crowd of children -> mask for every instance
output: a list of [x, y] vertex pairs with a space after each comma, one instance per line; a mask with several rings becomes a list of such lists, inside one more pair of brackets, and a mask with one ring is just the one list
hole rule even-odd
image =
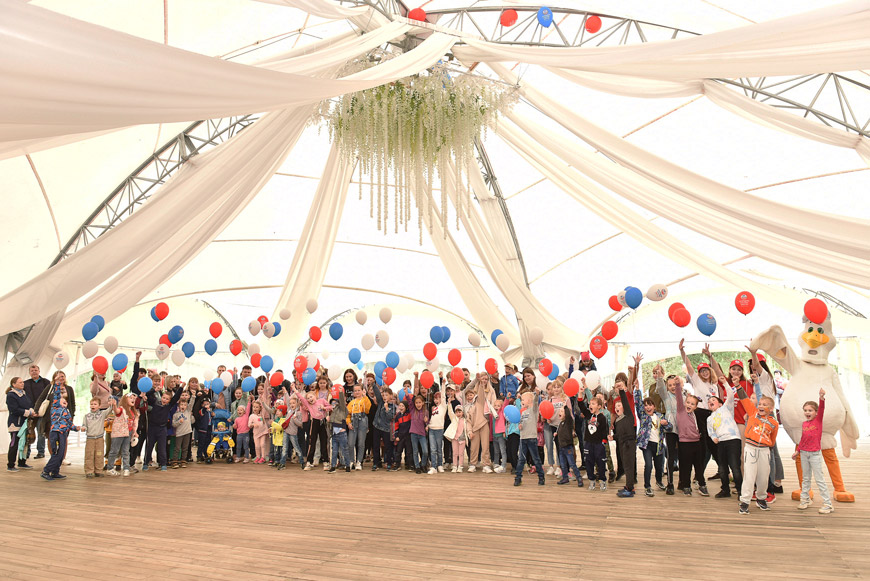
[[[705, 473], [709, 460], [715, 460], [720, 489], [715, 498], [739, 496], [738, 513], [747, 514], [752, 501], [765, 511], [781, 491], [782, 469], [776, 443], [779, 426], [774, 413], [776, 386], [763, 357], [751, 351], [748, 380], [742, 359], [731, 361], [726, 375], [705, 346], [708, 363], [691, 367], [681, 341], [679, 349], [687, 368], [687, 385], [679, 375], [666, 376], [660, 364], [653, 367], [653, 384], [644, 389], [640, 380], [641, 353], [627, 371], [616, 374], [612, 391], [586, 383], [585, 375], [596, 368], [586, 352], [564, 374], [540, 386], [532, 369], [505, 365], [504, 375], [464, 372], [463, 382], [446, 381], [443, 372], [432, 385], [423, 385], [417, 373], [396, 392], [367, 372], [360, 380], [354, 368], [345, 371], [342, 384], [333, 384], [324, 372], [309, 386], [266, 375], [254, 380], [250, 366], [244, 366], [232, 385], [216, 393], [193, 377], [185, 384], [179, 377], [141, 369], [137, 353], [129, 393], [116, 377], [110, 386], [100, 374], [93, 377], [89, 410], [80, 426], [74, 426], [70, 405], [71, 391], [62, 372], [56, 373], [35, 402], [20, 378], [14, 378], [7, 392], [10, 440], [8, 471], [25, 470], [35, 430], [43, 416], [51, 457], [40, 474], [44, 480], [61, 479], [67, 438], [72, 430], [86, 432], [84, 469], [86, 477], [129, 475], [150, 469], [155, 457], [158, 470], [184, 468], [194, 461], [265, 464], [281, 470], [294, 463], [307, 472], [322, 464], [327, 472], [362, 470], [367, 461], [371, 470], [397, 471], [403, 467], [416, 473], [511, 472], [514, 486], [521, 486], [524, 473], [533, 474], [541, 486], [551, 474], [560, 486], [572, 482], [593, 492], [625, 478], [617, 497], [635, 497], [638, 455], [643, 463], [644, 495], [655, 496], [654, 486], [667, 494], [709, 495]], [[822, 497], [821, 514], [834, 511], [821, 468], [820, 443], [825, 393], [821, 390], [819, 402], [806, 402], [803, 436], [795, 451], [805, 467], [800, 509], [810, 507], [809, 487], [814, 477]], [[580, 378], [581, 388], [568, 396], [563, 388], [568, 377]], [[146, 376], [152, 387], [144, 390]]]

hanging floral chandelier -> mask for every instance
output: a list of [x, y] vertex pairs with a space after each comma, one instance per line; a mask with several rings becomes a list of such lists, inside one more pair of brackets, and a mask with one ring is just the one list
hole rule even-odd
[[[495, 126], [498, 117], [517, 101], [517, 92], [514, 87], [476, 75], [464, 73], [452, 75], [445, 64], [440, 63], [425, 72], [370, 89], [345, 95], [323, 103], [319, 116], [327, 122], [332, 141], [338, 144], [340, 153], [349, 161], [359, 161], [359, 175], [368, 174], [370, 187], [370, 217], [377, 215], [378, 229], [387, 232], [391, 210], [396, 234], [401, 224], [407, 233], [408, 224], [416, 213], [421, 243], [424, 219], [432, 233], [434, 214], [439, 213], [446, 237], [447, 213], [447, 193], [442, 186], [440, 207], [434, 207], [432, 194], [436, 173], [443, 182], [449, 168], [456, 167], [457, 177], [456, 226], [458, 230], [462, 207], [470, 203], [470, 188], [463, 184], [462, 172], [474, 158], [474, 141]], [[371, 58], [350, 63], [349, 69], [358, 70], [372, 65]], [[360, 178], [360, 200], [363, 194], [363, 184]], [[393, 190], [391, 209], [389, 190]]]

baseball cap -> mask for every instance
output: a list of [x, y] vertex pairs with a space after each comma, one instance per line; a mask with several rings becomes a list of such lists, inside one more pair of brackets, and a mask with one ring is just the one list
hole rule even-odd
[[698, 372], [699, 371], [702, 369], [711, 369], [711, 366], [707, 363], [700, 363], [697, 368]]
[[765, 356], [759, 353], [758, 355], [757, 353], [757, 358], [759, 362], [766, 362], [766, 360]]
[[729, 367], [738, 366], [742, 369], [744, 368], [744, 363], [740, 360], [734, 360], [730, 363]]

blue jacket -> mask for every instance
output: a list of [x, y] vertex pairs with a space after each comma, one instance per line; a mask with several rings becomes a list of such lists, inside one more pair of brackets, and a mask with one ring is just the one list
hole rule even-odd
[[501, 394], [504, 398], [509, 396], [515, 398], [519, 388], [519, 381], [515, 375], [506, 375], [499, 380], [499, 386]]
[[19, 392], [13, 389], [7, 393], [6, 402], [8, 410], [8, 415], [7, 426], [12, 427], [19, 428], [24, 424], [26, 411], [33, 409], [33, 403], [25, 391]]

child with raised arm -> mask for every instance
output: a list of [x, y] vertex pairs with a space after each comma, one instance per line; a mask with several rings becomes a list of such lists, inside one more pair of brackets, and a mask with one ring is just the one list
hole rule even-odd
[[237, 409], [237, 416], [233, 422], [233, 425], [237, 435], [236, 440], [236, 453], [234, 461], [237, 463], [241, 462], [245, 463], [249, 463], [250, 447], [250, 424], [251, 400], [247, 397], [245, 406]]
[[619, 452], [618, 456], [625, 474], [625, 487], [617, 492], [617, 496], [621, 498], [634, 497], [634, 487], [636, 480], [636, 449], [637, 445], [636, 434], [636, 426], [633, 407], [628, 398], [626, 392], [627, 387], [624, 381], [619, 379], [614, 383], [619, 395], [619, 399], [613, 407], [617, 417], [613, 420], [613, 434]]
[[192, 422], [193, 418], [192, 414], [188, 409], [188, 403], [181, 400], [178, 404], [178, 411], [173, 415], [172, 424], [175, 430], [176, 445], [174, 451], [174, 456], [171, 463], [173, 469], [182, 468], [187, 468], [187, 455], [189, 451], [193, 432]]
[[131, 392], [122, 397], [120, 403], [113, 405], [115, 418], [111, 425], [112, 444], [108, 459], [108, 464], [113, 467], [108, 473], [113, 476], [119, 475], [118, 471], [114, 468], [116, 458], [120, 457], [122, 461], [123, 476], [130, 476], [131, 462], [130, 454], [132, 438], [136, 436], [139, 419], [139, 414], [136, 408], [137, 396]]
[[573, 412], [571, 406], [563, 406], [558, 410], [559, 424], [556, 433], [556, 439], [558, 450], [558, 454], [561, 471], [561, 477], [557, 484], [562, 485], [569, 483], [569, 472], [573, 472], [577, 482], [578, 487], [583, 488], [583, 482], [582, 475], [576, 463], [574, 445], [574, 423]]
[[770, 450], [775, 443], [778, 430], [778, 424], [772, 416], [774, 401], [769, 397], [761, 397], [757, 407], [742, 387], [737, 392], [741, 403], [747, 414], [745, 432], [745, 444], [743, 456], [744, 462], [744, 477], [740, 497], [739, 514], [748, 514], [753, 492], [757, 491], [758, 496], [756, 503], [761, 510], [770, 510], [767, 502], [760, 497], [767, 491], [770, 469]]
[[[181, 387], [176, 387], [173, 394], [168, 389], [163, 391], [159, 396], [155, 393], [155, 389], [148, 391], [146, 395], [149, 407], [148, 414], [148, 434], [145, 454], [146, 462], [143, 466], [143, 471], [148, 469], [152, 450], [156, 445], [157, 451], [157, 460], [161, 471], [166, 471], [168, 467], [167, 438], [167, 425], [170, 419], [169, 413], [179, 400], [183, 391]], [[160, 382], [159, 374], [154, 373], [151, 378], [155, 385]]]
[[[339, 452], [344, 460], [346, 472], [350, 472], [353, 464], [348, 441], [348, 433], [349, 429], [348, 420], [348, 409], [345, 398], [345, 393], [343, 388], [339, 388], [334, 395], [335, 395], [334, 403], [331, 408], [329, 417], [330, 429], [332, 436], [332, 454], [330, 467], [327, 473], [334, 474], [338, 463]], [[361, 389], [357, 386], [355, 390]]]
[[64, 390], [65, 386], [56, 382], [51, 388], [50, 427], [48, 444], [51, 457], [44, 467], [41, 477], [46, 480], [64, 479], [67, 477], [59, 472], [66, 452], [68, 435], [70, 431], [80, 431], [81, 429], [73, 425], [72, 416], [70, 412]]
[[727, 395], [724, 402], [717, 396], [711, 396], [708, 403], [711, 413], [707, 420], [708, 435], [717, 446], [719, 473], [721, 485], [721, 491], [714, 496], [717, 498], [726, 498], [731, 497], [729, 474], [730, 469], [737, 490], [741, 490], [743, 480], [740, 457], [742, 444], [738, 427], [734, 419], [734, 389], [728, 385], [724, 378], [720, 378], [720, 385]]
[[93, 478], [101, 474], [104, 461], [104, 447], [105, 421], [111, 409], [107, 407], [101, 411], [100, 407], [101, 401], [96, 397], [90, 400], [90, 410], [83, 420], [82, 427], [87, 436], [84, 461], [85, 478]]
[[[368, 416], [371, 406], [371, 401], [366, 395], [363, 388], [359, 385], [355, 385], [352, 390], [353, 399], [347, 404], [350, 426], [349, 440], [350, 458], [346, 458], [346, 462], [356, 470], [361, 470], [365, 454], [365, 447], [367, 435], [370, 428], [368, 420]], [[375, 387], [376, 392], [381, 388]]]
[[525, 391], [521, 397], [522, 404], [520, 426], [520, 448], [515, 477], [514, 486], [520, 486], [522, 482], [523, 470], [527, 454], [529, 454], [538, 476], [538, 485], [545, 486], [545, 476], [538, 451], [537, 436], [539, 397], [537, 391]]
[[[652, 398], [643, 398], [639, 386], [635, 387], [634, 398], [639, 427], [637, 435], [637, 446], [641, 449], [644, 460], [644, 486], [646, 496], [653, 497], [654, 493], [651, 486], [651, 479], [653, 466], [655, 470], [656, 485], [663, 491], [665, 487], [662, 481], [663, 475], [665, 440], [663, 429], [667, 424], [667, 420], [662, 417], [657, 411], [656, 404]], [[654, 375], [662, 373], [661, 367], [658, 371], [654, 370]]]
[[819, 402], [808, 401], [804, 404], [803, 409], [806, 420], [802, 425], [802, 434], [792, 459], [800, 458], [803, 476], [800, 499], [799, 510], [807, 510], [811, 504], [810, 493], [812, 479], [815, 479], [817, 485], [823, 501], [823, 506], [817, 511], [821, 514], [829, 514], [834, 511], [822, 468], [821, 437], [825, 406], [825, 389], [819, 389]]
[[704, 496], [709, 496], [703, 471], [704, 461], [706, 451], [702, 440], [698, 422], [695, 412], [698, 402], [698, 397], [694, 395], [688, 395], [684, 401], [683, 394], [680, 392], [675, 394], [676, 400], [676, 423], [679, 441], [678, 451], [679, 457], [679, 487], [687, 497], [692, 495], [691, 481], [692, 468], [694, 468], [696, 478], [699, 484], [699, 493]]
[[464, 453], [467, 440], [467, 433], [463, 407], [459, 405], [454, 408], [452, 405], [448, 405], [448, 413], [450, 420], [450, 424], [445, 432], [444, 437], [452, 442], [452, 467], [451, 472], [460, 474], [463, 470]]
[[432, 403], [430, 407], [430, 416], [428, 426], [428, 436], [430, 465], [429, 474], [440, 473], [444, 473], [443, 438], [445, 422], [448, 415], [447, 408], [445, 381], [441, 380], [438, 391], [432, 392]]
[[292, 460], [292, 452], [295, 451], [299, 465], [304, 468], [306, 464], [304, 455], [299, 437], [300, 430], [303, 428], [304, 420], [303, 413], [300, 408], [298, 397], [295, 393], [291, 395], [284, 389], [284, 400], [288, 406], [286, 417], [282, 419], [281, 424], [283, 431], [282, 453], [279, 462], [279, 469], [284, 469], [288, 460]]
[[327, 413], [332, 410], [332, 406], [324, 399], [317, 399], [316, 394], [310, 391], [306, 392], [297, 391], [298, 401], [302, 409], [308, 413], [310, 417], [309, 432], [306, 437], [308, 447], [305, 470], [311, 470], [314, 466], [315, 451], [319, 440], [320, 446], [320, 457], [323, 462], [325, 471], [329, 468], [327, 449], [328, 438], [327, 433]]
[[[393, 443], [390, 436], [392, 424], [396, 414], [396, 406], [384, 394], [381, 387], [375, 385], [374, 390], [377, 409], [372, 422], [373, 433], [372, 456], [373, 460], [372, 471], [376, 471], [384, 465], [390, 472], [393, 462]], [[381, 454], [381, 443], [383, 443], [383, 465]]]
[[[602, 491], [606, 490], [607, 479], [605, 457], [605, 447], [608, 441], [609, 427], [606, 417], [602, 411], [601, 401], [596, 397], [592, 397], [588, 403], [583, 399], [577, 400], [577, 408], [586, 420], [586, 429], [584, 435], [584, 439], [587, 476], [590, 483], [589, 490], [593, 492], [599, 482]], [[598, 471], [596, 479], [596, 467]]]

